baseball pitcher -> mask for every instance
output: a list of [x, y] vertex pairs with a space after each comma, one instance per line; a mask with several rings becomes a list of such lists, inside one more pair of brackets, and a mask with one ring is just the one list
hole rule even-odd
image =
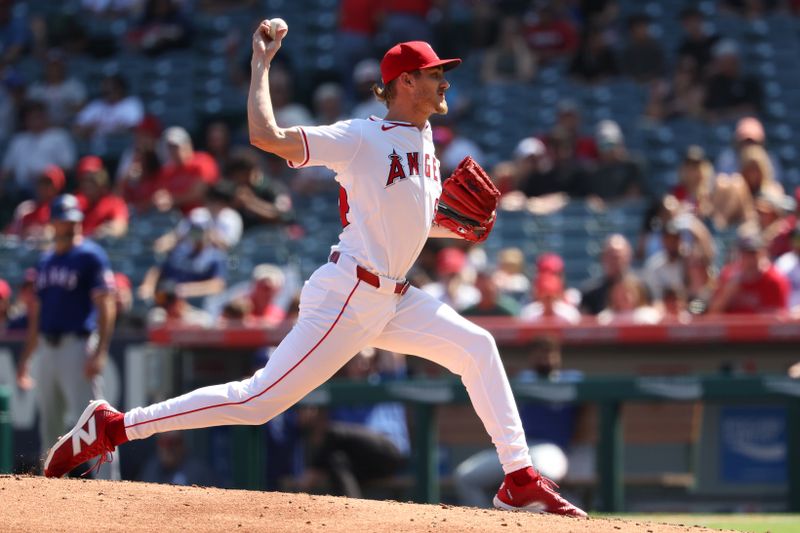
[[[253, 36], [252, 76], [248, 106], [250, 143], [285, 159], [292, 168], [322, 165], [334, 170], [340, 189], [340, 212], [343, 229], [327, 263], [315, 271], [302, 289], [298, 321], [273, 354], [266, 366], [244, 381], [208, 387], [157, 404], [121, 413], [102, 400], [91, 403], [73, 430], [60, 439], [51, 450], [44, 469], [47, 476], [61, 476], [88, 458], [104, 455], [126, 441], [168, 431], [231, 424], [264, 424], [327, 380], [353, 356], [367, 346], [427, 358], [460, 375], [476, 411], [492, 439], [506, 475], [493, 503], [499, 508], [586, 517], [585, 513], [559, 496], [553, 483], [533, 469], [518, 412], [493, 336], [406, 281], [406, 275], [429, 237], [462, 238], [477, 242], [489, 236], [499, 194], [481, 168], [469, 159], [443, 184], [433, 146], [429, 116], [447, 112], [445, 71], [460, 65], [461, 59], [440, 59], [427, 42], [405, 42], [392, 47], [381, 61], [382, 87], [375, 87], [376, 96], [388, 106], [386, 117], [342, 121], [329, 126], [281, 128], [276, 125], [268, 87], [270, 65], [288, 30], [282, 19], [264, 20]], [[98, 438], [90, 444], [76, 437], [88, 426], [97, 428]]]

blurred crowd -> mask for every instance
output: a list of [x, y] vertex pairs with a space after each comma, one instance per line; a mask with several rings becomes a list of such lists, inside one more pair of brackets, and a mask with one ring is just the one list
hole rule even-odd
[[[557, 64], [563, 74], [588, 85], [625, 77], [647, 88], [649, 96], [643, 120], [658, 122], [684, 117], [699, 121], [738, 120], [730, 146], [712, 160], [702, 146], [688, 146], [675, 170], [674, 187], [664, 196], [654, 196], [647, 182], [648, 162], [627, 147], [623, 129], [612, 119], [583, 125], [581, 107], [567, 95], [557, 103], [552, 127], [520, 139], [510, 159], [496, 163], [490, 171], [502, 193], [501, 208], [548, 215], [577, 200], [598, 212], [635, 198], [651, 203], [635, 243], [618, 233], [607, 238], [599, 255], [599, 275], [573, 287], [565, 283], [564, 258], [543, 249], [532, 265], [517, 245], [502, 249], [495, 257], [461, 243], [429, 243], [411, 274], [412, 281], [467, 315], [515, 316], [527, 321], [656, 323], [665, 319], [687, 320], [702, 313], [800, 313], [800, 228], [797, 224], [798, 191], [784, 189], [780, 160], [769, 148], [769, 135], [759, 117], [765, 101], [759, 79], [742, 69], [741, 44], [710, 30], [704, 12], [691, 3], [678, 12], [683, 34], [678, 50], [665, 50], [645, 12], [623, 18], [616, 0], [375, 1], [343, 0], [338, 5], [336, 64], [327, 72], [308, 76], [293, 69], [291, 46], [280, 53], [269, 77], [278, 125], [328, 124], [340, 119], [384, 114], [369, 88], [380, 79], [379, 58], [388, 43], [416, 39], [431, 40], [441, 55], [477, 58], [477, 79], [484, 85], [511, 83], [536, 84], [540, 67]], [[196, 132], [163, 121], [139, 95], [132, 93], [124, 72], [109, 73], [96, 88], [71, 72], [71, 62], [85, 56], [102, 57], [123, 51], [152, 58], [188, 47], [197, 39], [192, 15], [256, 8], [254, 1], [174, 0], [80, 1], [69, 11], [40, 14], [28, 3], [0, 0], [0, 145], [4, 151], [0, 168], [0, 218], [4, 239], [43, 248], [50, 239], [49, 203], [58, 193], [75, 193], [84, 214], [83, 233], [102, 242], [124, 238], [130, 224], [152, 213], [177, 212], [182, 219], [153, 242], [155, 262], [142, 280], [130, 281], [122, 271], [116, 275], [122, 317], [135, 301], [148, 304], [147, 323], [178, 322], [197, 325], [277, 324], [296, 310], [297, 283], [287, 283], [287, 265], [258, 264], [249, 283], [232, 291], [226, 284], [231, 251], [248, 231], [271, 224], [291, 239], [303, 238], [303, 214], [296, 211], [297, 198], [337, 193], [327, 169], [290, 170], [278, 159], [249, 147], [244, 116], [211, 118]], [[460, 120], [476, 105], [454, 86], [449, 93], [452, 114], [435, 119], [433, 134], [445, 173], [466, 155], [496, 161], [479, 143], [459, 133]], [[7, 329], [24, 322], [32, 274], [13, 285], [0, 280], [0, 320]], [[247, 93], [249, 48], [244, 28], [233, 28], [226, 40], [231, 83]], [[713, 6], [748, 20], [773, 12], [796, 14], [798, 1], [723, 0]], [[87, 30], [82, 21], [129, 22], [123, 40]], [[726, 230], [736, 231], [734, 251], [722, 257], [713, 235]], [[38, 61], [42, 77], [24, 80], [16, 66], [21, 60]], [[121, 132], [129, 142], [117, 154], [107, 147]]]
[[[701, 145], [685, 146], [667, 195], [653, 194], [647, 160], [628, 147], [622, 127], [611, 118], [584, 124], [585, 109], [567, 93], [557, 102], [549, 130], [527, 132], [507, 159], [463, 133], [464, 119], [483, 104], [454, 84], [448, 93], [451, 114], [434, 118], [433, 135], [445, 176], [467, 155], [493, 163], [490, 172], [502, 194], [501, 209], [547, 216], [577, 201], [598, 213], [633, 200], [650, 204], [634, 240], [619, 233], [607, 236], [598, 254], [597, 275], [572, 285], [566, 278], [565, 258], [543, 248], [531, 262], [521, 241], [492, 253], [462, 241], [429, 241], [409, 276], [412, 282], [467, 316], [499, 316], [552, 325], [685, 323], [700, 315], [759, 313], [800, 316], [800, 191], [790, 188], [761, 116], [766, 102], [761, 80], [743, 67], [742, 44], [712, 30], [701, 4], [752, 21], [770, 13], [799, 14], [800, 0], [726, 0], [684, 3], [666, 16], [678, 17], [683, 31], [678, 49], [665, 50], [652, 19], [644, 11], [624, 18], [617, 0], [340, 0], [333, 63], [327, 70], [298, 72], [296, 59], [304, 51], [295, 41], [280, 51], [269, 75], [272, 100], [279, 126], [319, 124], [385, 114], [370, 89], [380, 78], [379, 58], [392, 43], [420, 39], [432, 42], [441, 57], [464, 57], [482, 88], [506, 84], [534, 85], [546, 67], [581, 84], [596, 85], [617, 79], [633, 80], [648, 91], [642, 122], [658, 124], [678, 118], [704, 122], [737, 121], [730, 145], [713, 159]], [[115, 272], [117, 317], [126, 326], [173, 324], [201, 327], [278, 326], [297, 312], [298, 279], [290, 264], [256, 264], [245, 283], [231, 284], [232, 252], [247, 234], [270, 226], [287, 240], [305, 237], [303, 199], [336, 196], [336, 184], [326, 169], [291, 170], [280, 159], [249, 147], [244, 101], [249, 82], [249, 32], [266, 13], [256, 0], [77, 0], [65, 2], [63, 11], [38, 12], [36, 2], [0, 0], [0, 241], [43, 250], [51, 242], [50, 202], [61, 193], [74, 193], [84, 214], [83, 233], [103, 244], [124, 241], [130, 227], [156, 214], [173, 213], [179, 221], [171, 227], [160, 227], [152, 245], [153, 265], [140, 280]], [[308, 490], [327, 483], [338, 493], [360, 496], [363, 484], [404, 470], [410, 454], [405, 412], [399, 403], [323, 411], [305, 408], [283, 414], [264, 428], [270, 449], [288, 460], [270, 462], [269, 488], [288, 476], [296, 489]], [[252, 28], [232, 27], [223, 42], [229, 86], [243, 98], [239, 116], [213, 116], [189, 132], [186, 124], [168, 123], [132, 85], [125, 72], [109, 72], [96, 87], [75, 73], [74, 64], [83, 58], [106, 58], [122, 52], [153, 59], [191, 47], [205, 37], [195, 30], [195, 16], [250, 9]], [[565, 476], [567, 451], [577, 415], [572, 404], [536, 405], [522, 408], [534, 460], [555, 480]], [[189, 457], [183, 437], [173, 433], [158, 436], [156, 456], [131, 475], [149, 481], [199, 485], [220, 477]], [[7, 281], [0, 265], [0, 331], [26, 330], [26, 312], [36, 295], [36, 271], [27, 267], [22, 278]], [[455, 469], [462, 502], [483, 505], [499, 471], [492, 453], [474, 456]], [[391, 353], [364, 351], [345, 367], [339, 377], [375, 381], [407, 377], [404, 360]], [[531, 360], [518, 379], [578, 380], [581, 375], [561, 369], [560, 348], [554, 339], [539, 339], [531, 348]], [[26, 80], [20, 62], [35, 62], [41, 75]], [[723, 250], [715, 236], [721, 232], [733, 233], [733, 247]], [[104, 31], [122, 20], [127, 30], [122, 34]], [[301, 442], [307, 446], [308, 468], [301, 468]], [[800, 363], [790, 373], [800, 377]]]

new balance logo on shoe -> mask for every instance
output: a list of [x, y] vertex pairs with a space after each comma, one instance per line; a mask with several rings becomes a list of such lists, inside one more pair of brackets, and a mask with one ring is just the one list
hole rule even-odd
[[72, 447], [73, 455], [78, 455], [81, 451], [81, 446], [80, 442], [82, 441], [87, 445], [91, 445], [96, 441], [97, 435], [95, 417], [93, 416], [88, 420], [87, 431], [80, 427], [72, 436]]

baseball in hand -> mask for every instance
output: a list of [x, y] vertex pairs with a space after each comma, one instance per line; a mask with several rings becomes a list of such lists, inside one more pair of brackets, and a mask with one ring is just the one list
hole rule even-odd
[[288, 30], [288, 24], [281, 18], [274, 18], [270, 20], [269, 38], [272, 40], [276, 40], [276, 36], [279, 31], [284, 30], [284, 38]]

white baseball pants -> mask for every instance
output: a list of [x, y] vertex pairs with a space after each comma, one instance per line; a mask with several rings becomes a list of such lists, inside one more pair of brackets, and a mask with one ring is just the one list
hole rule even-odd
[[302, 290], [298, 322], [272, 354], [266, 366], [249, 379], [202, 388], [178, 397], [125, 413], [126, 434], [129, 439], [141, 439], [160, 432], [224, 425], [245, 424], [256, 425], [265, 423], [297, 402], [332, 376], [353, 356], [368, 346], [426, 358], [439, 364], [461, 377], [476, 411], [492, 439], [505, 472], [509, 473], [532, 465], [518, 411], [495, 342], [489, 333], [459, 315], [456, 311], [413, 286], [404, 295], [394, 294], [394, 283], [383, 282], [379, 289], [356, 277], [355, 264], [345, 255], [338, 263], [327, 263], [315, 271]]

